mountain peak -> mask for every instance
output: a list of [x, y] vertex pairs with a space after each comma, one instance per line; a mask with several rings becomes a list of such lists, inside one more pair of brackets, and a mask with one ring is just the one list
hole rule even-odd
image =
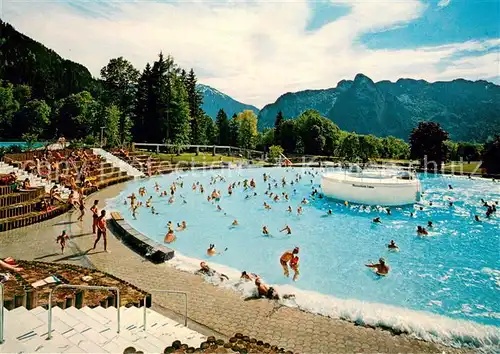
[[238, 113], [244, 110], [252, 110], [257, 114], [259, 113], [259, 109], [251, 105], [245, 104], [235, 100], [229, 96], [218, 90], [210, 86], [202, 84], [197, 84], [197, 87], [203, 95], [203, 103], [202, 107], [205, 112], [213, 119], [215, 119], [219, 110], [223, 109], [230, 118], [234, 113]]
[[361, 73], [359, 73], [355, 76], [354, 80], [354, 84], [356, 85], [362, 84], [375, 85], [375, 83], [367, 76]]

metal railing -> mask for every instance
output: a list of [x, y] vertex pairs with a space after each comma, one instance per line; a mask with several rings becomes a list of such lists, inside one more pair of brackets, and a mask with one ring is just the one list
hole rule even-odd
[[93, 290], [111, 290], [116, 292], [117, 322], [117, 333], [120, 333], [120, 291], [118, 287], [98, 286], [79, 285], [65, 284], [59, 284], [54, 287], [51, 291], [49, 295], [48, 306], [48, 335], [47, 340], [50, 340], [52, 337], [52, 298], [53, 294], [57, 289], [62, 288], [84, 289]]
[[3, 344], [4, 342], [4, 284], [2, 283], [0, 283], [0, 308], [0, 344]]
[[[180, 291], [176, 291], [157, 289], [152, 289], [154, 290], [149, 290], [149, 292], [157, 292], [175, 294], [180, 294], [184, 295], [185, 299], [184, 318], [184, 326], [187, 327], [188, 311], [188, 296], [187, 292]], [[144, 317], [143, 319], [144, 323], [143, 330], [146, 331], [147, 325], [147, 313], [146, 300], [148, 296], [147, 294], [144, 298], [144, 311], [143, 315]], [[152, 300], [152, 296], [151, 294], [151, 298]]]

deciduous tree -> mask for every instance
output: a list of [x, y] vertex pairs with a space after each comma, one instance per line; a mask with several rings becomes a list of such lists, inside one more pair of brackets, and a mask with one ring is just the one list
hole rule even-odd
[[420, 160], [421, 167], [429, 168], [432, 166], [440, 169], [442, 164], [446, 159], [446, 147], [444, 142], [448, 140], [448, 133], [441, 128], [440, 124], [433, 122], [420, 122], [418, 126], [414, 128], [409, 138], [411, 149], [411, 157]]
[[238, 137], [238, 143], [239, 147], [246, 149], [253, 149], [256, 143], [256, 139], [258, 135], [257, 128], [257, 117], [253, 111], [249, 110], [245, 110], [237, 115], [236, 120], [239, 124]]

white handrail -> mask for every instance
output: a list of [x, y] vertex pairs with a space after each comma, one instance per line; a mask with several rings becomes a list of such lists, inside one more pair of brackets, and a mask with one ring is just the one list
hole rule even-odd
[[[184, 295], [185, 299], [184, 323], [185, 327], [187, 327], [188, 311], [188, 293], [183, 291], [175, 291], [158, 289], [148, 290], [151, 292], [158, 292], [176, 294], [180, 294]], [[143, 330], [146, 331], [147, 321], [147, 313], [146, 300], [148, 295], [147, 294], [144, 298], [144, 311], [143, 316], [144, 326]], [[151, 298], [152, 300], [152, 296], [151, 294]]]
[[114, 290], [117, 294], [116, 298], [117, 316], [117, 333], [120, 333], [120, 291], [118, 287], [100, 286], [77, 285], [67, 284], [57, 284], [51, 291], [49, 295], [48, 312], [48, 335], [47, 340], [51, 340], [52, 336], [52, 297], [54, 292], [59, 288], [70, 288], [79, 289], [100, 290]]
[[1, 298], [0, 306], [1, 304], [0, 313], [0, 344], [3, 344], [4, 342], [4, 284], [2, 283], [0, 283], [0, 294]]

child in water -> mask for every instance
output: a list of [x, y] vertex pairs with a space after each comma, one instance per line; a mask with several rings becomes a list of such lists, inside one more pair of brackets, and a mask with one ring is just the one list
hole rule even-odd
[[295, 281], [297, 280], [300, 273], [299, 272], [299, 258], [296, 254], [291, 260], [289, 264], [291, 269], [294, 271], [293, 281]]
[[64, 253], [65, 243], [66, 245], [66, 240], [69, 239], [69, 235], [67, 235], [65, 230], [63, 230], [61, 235], [59, 235], [56, 239], [56, 243], [59, 243], [61, 247], [61, 252]]

